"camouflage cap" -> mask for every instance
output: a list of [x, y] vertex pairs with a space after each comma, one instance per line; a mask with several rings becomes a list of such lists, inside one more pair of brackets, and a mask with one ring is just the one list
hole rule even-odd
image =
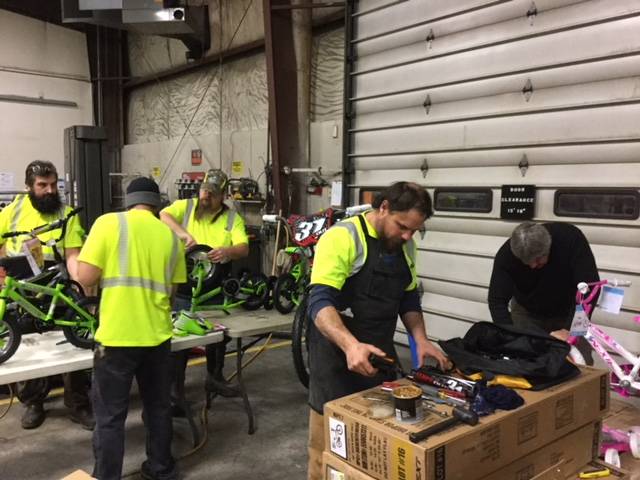
[[221, 170], [217, 169], [210, 169], [205, 176], [203, 181], [200, 186], [200, 190], [205, 190], [217, 195], [224, 193], [226, 189], [228, 182], [228, 178], [226, 174]]

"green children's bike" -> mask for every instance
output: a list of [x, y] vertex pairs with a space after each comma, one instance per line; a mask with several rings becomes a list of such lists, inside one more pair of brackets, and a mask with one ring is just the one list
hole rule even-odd
[[202, 335], [213, 328], [210, 322], [198, 315], [197, 312], [219, 310], [227, 314], [233, 309], [241, 307], [247, 310], [257, 310], [263, 305], [269, 292], [267, 277], [261, 274], [244, 273], [238, 278], [229, 275], [230, 264], [213, 263], [207, 255], [213, 249], [207, 245], [200, 244], [189, 248], [186, 252], [187, 282], [179, 287], [178, 293], [180, 297], [189, 299], [190, 309], [181, 311], [174, 320], [174, 332], [181, 334], [189, 333]]
[[[86, 297], [81, 286], [70, 278], [65, 262], [57, 248], [57, 243], [64, 237], [68, 221], [82, 209], [72, 210], [66, 217], [38, 227], [28, 232], [9, 232], [4, 234], [3, 238], [17, 237], [26, 235], [52, 248], [54, 255], [54, 264], [40, 273], [33, 257], [28, 254], [0, 259], [0, 267], [4, 268], [6, 275], [0, 291], [0, 364], [10, 359], [19, 347], [23, 333], [29, 332], [41, 333], [61, 327], [66, 339], [73, 345], [80, 348], [91, 349], [94, 343], [94, 335], [98, 325], [97, 309], [99, 302], [98, 297]], [[57, 239], [43, 242], [38, 239], [38, 235], [58, 229], [62, 232]]]

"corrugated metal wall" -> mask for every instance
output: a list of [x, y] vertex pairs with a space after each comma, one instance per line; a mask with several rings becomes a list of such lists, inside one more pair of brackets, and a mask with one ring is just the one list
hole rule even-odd
[[[561, 187], [629, 187], [637, 190], [640, 180], [640, 0], [513, 0], [509, 1], [465, 0], [360, 0], [352, 15], [350, 45], [353, 55], [348, 106], [352, 113], [347, 142], [349, 157], [355, 170], [350, 187], [355, 197], [360, 187], [381, 187], [397, 180], [414, 180], [432, 189], [439, 187], [490, 187], [493, 192], [493, 211], [483, 214], [439, 212], [427, 224], [428, 233], [419, 243], [418, 266], [424, 289], [423, 306], [430, 336], [441, 339], [463, 334], [474, 320], [490, 320], [486, 299], [494, 254], [518, 223], [500, 220], [500, 186], [506, 184], [536, 184], [537, 190], [536, 221], [568, 221], [578, 225], [590, 240], [602, 277], [632, 280], [620, 316], [597, 313], [595, 319], [632, 351], [640, 351], [640, 326], [631, 319], [640, 312], [640, 221], [558, 217], [553, 214], [554, 192]], [[523, 178], [518, 165], [525, 154], [530, 167]], [[419, 169], [426, 162], [426, 175]]]

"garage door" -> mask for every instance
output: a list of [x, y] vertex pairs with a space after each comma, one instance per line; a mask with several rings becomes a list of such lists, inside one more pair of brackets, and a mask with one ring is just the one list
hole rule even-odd
[[350, 200], [357, 203], [359, 195], [398, 180], [412, 180], [426, 186], [437, 199], [435, 216], [428, 222], [426, 235], [419, 242], [418, 267], [424, 290], [422, 302], [430, 336], [436, 339], [462, 335], [474, 321], [491, 319], [486, 301], [493, 256], [518, 222], [500, 219], [500, 202], [502, 185], [536, 185], [535, 221], [568, 221], [580, 227], [591, 243], [602, 277], [631, 280], [620, 316], [597, 313], [594, 319], [632, 351], [640, 351], [640, 326], [632, 318], [640, 313], [640, 222], [638, 218], [638, 189], [640, 177], [640, 2], [632, 0], [573, 1], [569, 0], [454, 1], [446, 0], [363, 0], [352, 5], [347, 30], [347, 52], [345, 118], [346, 167], [353, 172], [347, 178]]

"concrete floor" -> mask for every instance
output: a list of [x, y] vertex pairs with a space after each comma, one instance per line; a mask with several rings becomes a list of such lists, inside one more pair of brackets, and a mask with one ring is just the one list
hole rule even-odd
[[[286, 478], [295, 480], [306, 478], [307, 453], [306, 449], [308, 412], [307, 391], [298, 381], [292, 363], [289, 342], [273, 339], [272, 344], [281, 346], [266, 351], [243, 371], [249, 395], [256, 416], [257, 432], [251, 436], [247, 434], [248, 422], [240, 399], [216, 397], [208, 416], [208, 442], [199, 450], [178, 462], [184, 480], [259, 478], [265, 480]], [[79, 468], [91, 473], [93, 462], [90, 433], [67, 419], [61, 396], [56, 396], [46, 402], [47, 418], [43, 425], [36, 430], [22, 430], [20, 423], [23, 407], [16, 403], [0, 422], [0, 476], [3, 480], [34, 479], [58, 479]], [[141, 418], [141, 406], [135, 385], [127, 421], [124, 475], [132, 479], [143, 478], [136, 472], [144, 459], [144, 429]], [[205, 368], [203, 363], [187, 368], [187, 396], [200, 412], [204, 403], [203, 383]], [[179, 457], [192, 449], [191, 434], [185, 419], [175, 419], [174, 424], [174, 456]], [[227, 359], [225, 370], [232, 373], [235, 366], [235, 357]], [[1, 413], [7, 406], [0, 406]]]

